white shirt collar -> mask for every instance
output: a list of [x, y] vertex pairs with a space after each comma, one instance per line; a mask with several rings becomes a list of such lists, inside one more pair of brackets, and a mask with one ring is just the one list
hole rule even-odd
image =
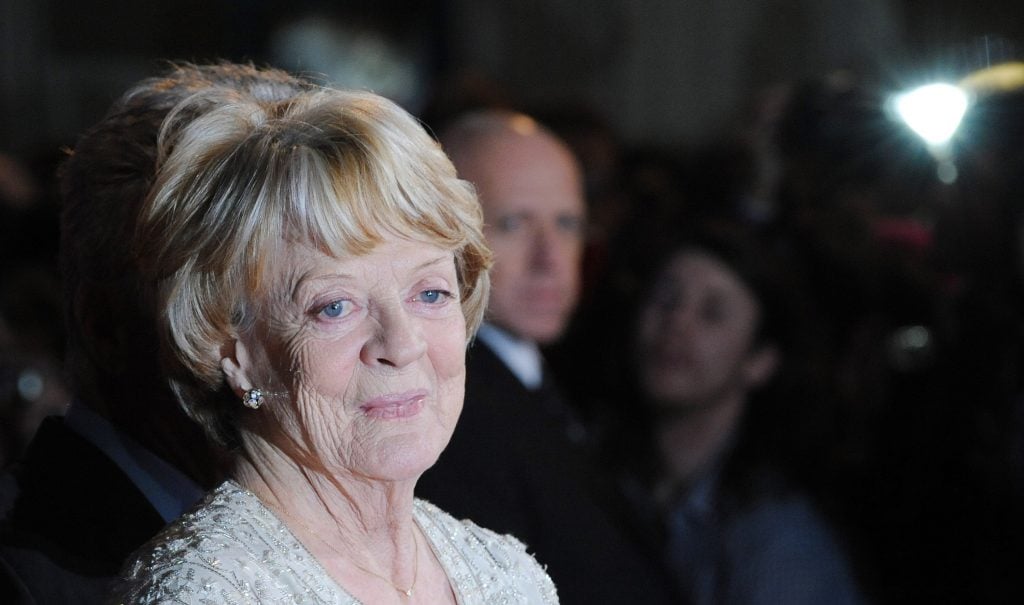
[[532, 390], [539, 388], [543, 379], [543, 364], [540, 351], [536, 343], [531, 341], [520, 339], [506, 331], [488, 323], [484, 323], [478, 331], [477, 337], [492, 350], [526, 388]]

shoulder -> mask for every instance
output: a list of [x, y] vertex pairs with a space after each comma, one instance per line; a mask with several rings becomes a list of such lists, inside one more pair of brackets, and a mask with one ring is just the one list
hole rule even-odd
[[763, 496], [747, 507], [736, 511], [723, 524], [723, 541], [734, 591], [748, 589], [751, 594], [775, 595], [762, 602], [772, 602], [809, 603], [819, 602], [842, 603], [859, 603], [858, 589], [843, 546], [832, 527], [807, 496], [797, 490]]
[[292, 603], [296, 595], [304, 595], [308, 603], [349, 603], [337, 594], [333, 585], [308, 553], [280, 521], [253, 496], [228, 481], [214, 490], [191, 511], [169, 526], [130, 558], [115, 592], [119, 603], [205, 602], [258, 603]]
[[430, 540], [465, 602], [489, 602], [558, 604], [555, 586], [545, 570], [527, 550], [526, 546], [513, 536], [500, 534], [481, 527], [468, 520], [457, 520], [429, 502], [416, 500], [416, 520]]
[[61, 417], [48, 417], [42, 421], [25, 454], [0, 477], [0, 504], [4, 509], [0, 532], [0, 603], [43, 602], [98, 602], [103, 599], [126, 557], [160, 530], [164, 522], [139, 490], [114, 462], [91, 443], [70, 429]]
[[793, 489], [788, 491], [762, 495], [749, 504], [733, 511], [727, 517], [724, 527], [726, 534], [738, 541], [742, 541], [770, 550], [801, 545], [804, 552], [808, 546], [825, 547], [838, 546], [829, 524], [806, 495]]

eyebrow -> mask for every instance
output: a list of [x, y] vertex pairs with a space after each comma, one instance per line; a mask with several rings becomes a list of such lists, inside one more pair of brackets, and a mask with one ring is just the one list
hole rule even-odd
[[413, 270], [416, 271], [436, 265], [444, 264], [446, 262], [450, 259], [454, 259], [454, 253], [450, 251], [444, 251], [434, 258], [426, 261], [414, 267]]
[[[310, 275], [311, 272], [307, 272], [295, 278], [295, 284], [291, 291], [291, 300], [297, 301], [302, 290], [310, 284], [318, 281], [333, 280], [347, 280], [354, 279], [355, 275], [348, 273], [339, 273], [335, 272], [316, 275]], [[410, 272], [417, 272], [434, 266], [441, 265], [452, 259], [455, 253], [448, 251], [439, 254], [435, 257], [418, 264], [410, 268]]]

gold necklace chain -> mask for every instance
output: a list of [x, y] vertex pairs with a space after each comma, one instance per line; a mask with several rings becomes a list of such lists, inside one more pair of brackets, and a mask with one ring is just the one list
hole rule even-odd
[[418, 556], [419, 550], [418, 541], [415, 528], [411, 529], [414, 545], [414, 572], [412, 582], [408, 588], [404, 589], [395, 584], [392, 580], [363, 566], [336, 548], [329, 542], [323, 538], [304, 522], [290, 514], [283, 508], [278, 508], [285, 516], [294, 521], [304, 528], [307, 532], [329, 549], [344, 559], [349, 561], [359, 569], [364, 572], [386, 582], [394, 589], [407, 597], [412, 597], [418, 577]]

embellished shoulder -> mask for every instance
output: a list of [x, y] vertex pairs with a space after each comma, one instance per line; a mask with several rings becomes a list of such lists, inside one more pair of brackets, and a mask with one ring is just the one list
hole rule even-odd
[[544, 569], [528, 551], [523, 543], [511, 535], [503, 535], [481, 527], [469, 520], [458, 520], [431, 503], [417, 499], [415, 513], [417, 522], [426, 534], [447, 572], [461, 604], [558, 604], [558, 595], [554, 584]]
[[[228, 480], [208, 494], [193, 510], [179, 518], [130, 557], [110, 603], [122, 604], [213, 604], [360, 605], [358, 601], [336, 584], [317, 561], [282, 522], [252, 494]], [[469, 521], [459, 521], [424, 500], [415, 501], [414, 516], [446, 572], [460, 605], [534, 604], [553, 605], [558, 603], [555, 585], [541, 566], [518, 539], [486, 530]]]
[[248, 604], [268, 603], [352, 605], [358, 602], [340, 590], [286, 526], [252, 495], [229, 480], [212, 491], [191, 511], [175, 521], [131, 557], [115, 590], [114, 604], [194, 603], [199, 604], [229, 603]]

